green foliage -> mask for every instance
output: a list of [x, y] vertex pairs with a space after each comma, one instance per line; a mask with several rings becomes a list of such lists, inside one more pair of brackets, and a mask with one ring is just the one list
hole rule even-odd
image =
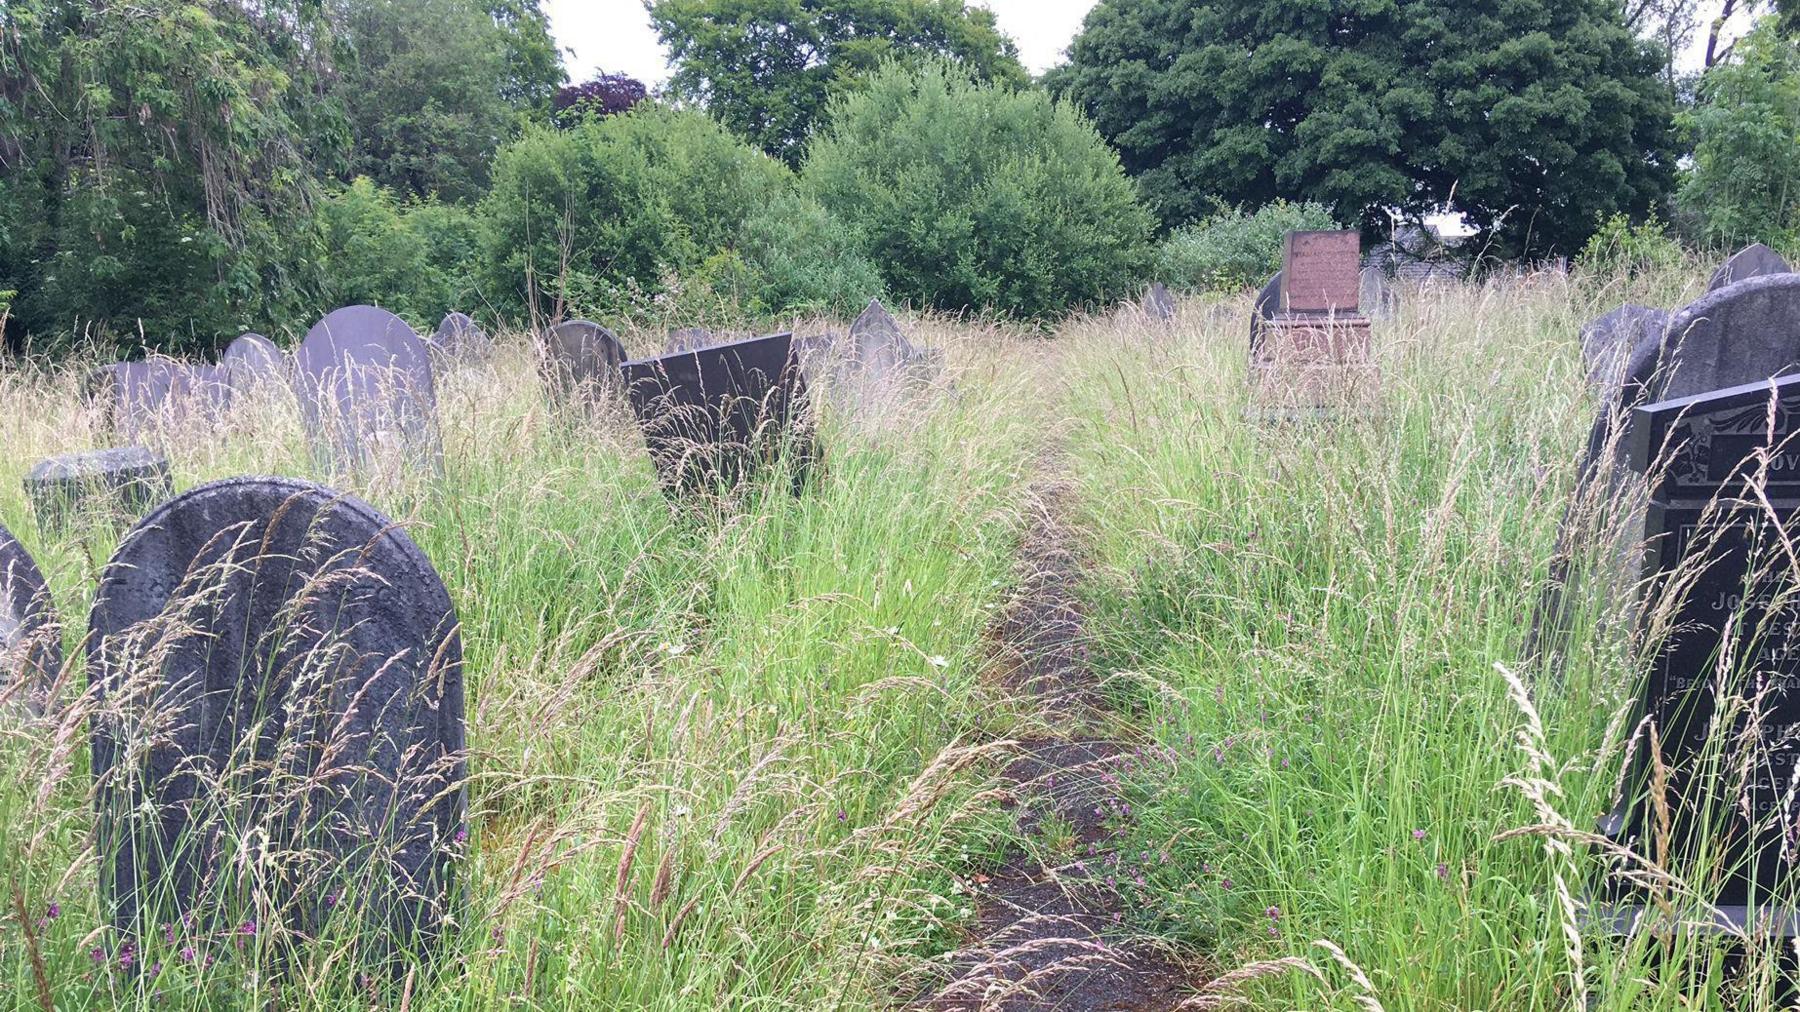
[[447, 311], [472, 309], [475, 301], [470, 273], [480, 243], [475, 217], [464, 208], [433, 201], [402, 207], [393, 195], [362, 176], [345, 190], [320, 203], [317, 214], [321, 253], [318, 260], [321, 276], [320, 312], [351, 304], [379, 304], [421, 328], [433, 328]]
[[1020, 318], [1051, 318], [1077, 305], [1102, 303], [1123, 295], [1139, 282], [1149, 261], [1151, 221], [1112, 152], [1077, 111], [1038, 91], [1014, 91], [973, 81], [951, 64], [935, 63], [916, 69], [893, 64], [834, 105], [827, 130], [813, 143], [803, 180], [828, 211], [857, 230], [892, 294], [911, 303], [951, 310], [986, 308]]
[[1203, 216], [1213, 199], [1256, 207], [1280, 197], [1325, 202], [1346, 218], [1377, 224], [1390, 206], [1421, 214], [1451, 199], [1508, 251], [1536, 255], [1579, 247], [1599, 216], [1619, 211], [1646, 214], [1669, 191], [1673, 180], [1672, 101], [1655, 47], [1631, 37], [1616, 5], [1582, 0], [1362, 0], [1354, 4], [1248, 0], [1111, 0], [1094, 8], [1072, 49], [1072, 63], [1049, 76], [1052, 89], [1080, 104], [1114, 145], [1166, 226]]
[[1692, 118], [1697, 141], [1692, 168], [1680, 189], [1679, 203], [1697, 238], [1709, 246], [1732, 247], [1755, 241], [1790, 247], [1800, 244], [1800, 44], [1780, 36], [1772, 23], [1766, 23], [1737, 44], [1734, 60], [1713, 67], [1700, 82], [1701, 103]]
[[770, 153], [796, 166], [830, 99], [854, 87], [891, 58], [915, 63], [922, 57], [954, 58], [980, 79], [1021, 86], [1028, 81], [1012, 41], [998, 31], [993, 13], [962, 0], [653, 0], [648, 4], [653, 24], [677, 67], [669, 86], [677, 96], [703, 104], [728, 127]]
[[485, 189], [491, 158], [499, 145], [517, 134], [528, 113], [547, 117], [550, 99], [564, 78], [539, 0], [336, 0], [333, 22], [340, 41], [339, 85], [333, 90], [345, 107], [354, 142], [349, 171], [368, 176], [401, 194], [464, 201], [478, 198]]
[[1238, 208], [1221, 209], [1197, 224], [1177, 228], [1165, 241], [1158, 253], [1156, 277], [1169, 285], [1192, 291], [1232, 291], [1261, 285], [1281, 267], [1286, 233], [1297, 230], [1323, 230], [1338, 227], [1328, 207], [1314, 203], [1294, 203], [1278, 200], [1249, 214]]
[[1579, 264], [1588, 275], [1604, 278], [1617, 278], [1666, 273], [1680, 268], [1686, 260], [1686, 253], [1679, 243], [1668, 235], [1663, 225], [1655, 217], [1636, 225], [1625, 215], [1617, 214], [1603, 221], [1585, 245], [1579, 256]]
[[862, 253], [858, 236], [807, 195], [787, 191], [747, 217], [732, 248], [716, 255], [682, 277], [682, 300], [690, 318], [703, 318], [722, 307], [731, 315], [757, 320], [811, 312], [851, 316], [870, 300], [886, 294], [879, 269]]

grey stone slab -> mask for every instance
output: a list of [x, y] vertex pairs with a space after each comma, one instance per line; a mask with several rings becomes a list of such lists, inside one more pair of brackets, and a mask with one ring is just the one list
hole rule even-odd
[[422, 339], [401, 318], [374, 306], [353, 306], [334, 311], [310, 329], [295, 355], [295, 388], [315, 450], [330, 469], [340, 471], [397, 465], [435, 470], [441, 457], [435, 412], [435, 389], [429, 351]]
[[245, 333], [232, 341], [220, 356], [219, 368], [225, 381], [238, 396], [288, 385], [291, 381], [293, 366], [290, 356], [266, 337], [255, 333]]
[[586, 320], [575, 320], [557, 324], [543, 335], [539, 358], [540, 372], [553, 399], [560, 403], [591, 407], [618, 396], [623, 386], [620, 369], [624, 356], [622, 343], [608, 328]]
[[50, 526], [86, 517], [113, 523], [132, 521], [173, 493], [168, 459], [142, 447], [121, 447], [56, 455], [35, 463], [22, 482], [41, 525]]
[[1761, 243], [1756, 243], [1734, 254], [1716, 271], [1710, 280], [1707, 291], [1712, 292], [1733, 284], [1756, 277], [1792, 273], [1792, 268], [1786, 260], [1769, 247]]
[[223, 372], [216, 366], [190, 364], [162, 357], [143, 361], [116, 363], [91, 372], [85, 382], [87, 396], [101, 407], [104, 423], [121, 441], [140, 442], [157, 434], [166, 427], [180, 427], [216, 419], [230, 402], [231, 390]]
[[691, 327], [671, 331], [664, 345], [663, 354], [668, 355], [696, 351], [722, 343], [722, 338], [716, 337], [710, 329], [699, 327]]
[[452, 312], [446, 315], [428, 342], [438, 363], [443, 367], [473, 366], [485, 363], [492, 357], [494, 350], [493, 340], [468, 316], [460, 312]]
[[50, 592], [36, 561], [4, 526], [0, 526], [0, 701], [0, 711], [11, 705], [20, 705], [32, 712], [43, 712], [48, 692], [63, 667], [61, 633]]
[[[229, 933], [249, 918], [277, 919], [293, 932], [314, 936], [333, 918], [349, 918], [362, 955], [410, 951], [438, 932], [450, 912], [466, 782], [462, 649], [455, 609], [432, 563], [400, 527], [365, 503], [320, 485], [281, 478], [239, 478], [198, 487], [164, 505], [130, 531], [101, 575], [89, 621], [88, 672], [97, 702], [91, 734], [102, 891], [110, 921], [127, 936], [186, 921], [199, 931]], [[283, 856], [257, 861], [259, 896], [247, 897], [241, 841]]]
[[1283, 285], [1283, 274], [1278, 270], [1258, 293], [1253, 303], [1250, 331], [1250, 348], [1252, 360], [1256, 358], [1259, 352], [1266, 321], [1272, 320], [1281, 313], [1281, 293]]
[[1614, 387], [1623, 382], [1624, 370], [1632, 351], [1650, 337], [1658, 338], [1666, 331], [1672, 315], [1669, 311], [1635, 304], [1624, 304], [1587, 323], [1581, 330], [1581, 348], [1588, 381], [1591, 388], [1610, 398]]
[[1173, 323], [1177, 314], [1176, 303], [1168, 287], [1160, 281], [1150, 284], [1140, 302], [1141, 308], [1145, 315], [1155, 322], [1166, 324]]
[[1398, 314], [1400, 300], [1398, 290], [1380, 267], [1370, 266], [1361, 271], [1360, 280], [1359, 306], [1362, 313], [1372, 319], [1389, 320]]

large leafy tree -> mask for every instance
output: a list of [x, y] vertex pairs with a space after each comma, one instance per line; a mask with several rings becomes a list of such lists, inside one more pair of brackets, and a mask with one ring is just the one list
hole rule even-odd
[[980, 80], [1021, 85], [1028, 80], [1013, 42], [997, 29], [993, 13], [960, 0], [645, 0], [654, 26], [670, 52], [675, 71], [668, 85], [675, 96], [704, 104], [725, 125], [775, 156], [795, 166], [829, 101], [891, 59], [912, 62], [931, 57], [954, 59]]
[[1693, 164], [1680, 193], [1680, 204], [1694, 234], [1713, 246], [1733, 246], [1759, 240], [1785, 246], [1800, 241], [1800, 46], [1777, 33], [1777, 24], [1771, 19], [1736, 45], [1734, 58], [1707, 71], [1700, 88], [1700, 104], [1693, 117], [1697, 142]]
[[1421, 213], [1450, 199], [1507, 252], [1576, 250], [1603, 214], [1648, 212], [1668, 194], [1674, 179], [1673, 98], [1664, 80], [1659, 47], [1633, 37], [1615, 0], [1317, 0], [1102, 0], [1073, 45], [1071, 64], [1052, 73], [1051, 86], [1079, 103], [1116, 147], [1166, 225], [1202, 217], [1216, 199], [1255, 206], [1279, 198], [1328, 202], [1342, 219], [1378, 222], [1385, 207]]

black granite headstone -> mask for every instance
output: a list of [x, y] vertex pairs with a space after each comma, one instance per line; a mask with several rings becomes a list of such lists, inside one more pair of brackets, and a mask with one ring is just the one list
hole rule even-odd
[[427, 346], [403, 320], [384, 310], [368, 306], [353, 306], [334, 311], [310, 329], [295, 355], [297, 395], [317, 451], [331, 468], [361, 468], [375, 462], [402, 462], [414, 467], [436, 467], [440, 456], [435, 413], [435, 387]]
[[122, 447], [58, 455], [38, 462], [27, 472], [23, 485], [41, 524], [48, 526], [82, 515], [129, 523], [173, 494], [168, 459], [141, 447]]
[[48, 587], [33, 557], [0, 525], [0, 712], [13, 703], [22, 703], [33, 712], [41, 712], [48, 690], [62, 669], [63, 658], [61, 634]]
[[[1800, 376], [1652, 404], [1633, 411], [1628, 438], [1630, 466], [1649, 480], [1650, 501], [1642, 531], [1647, 551], [1642, 573], [1645, 598], [1639, 614], [1651, 652], [1639, 706], [1660, 744], [1667, 796], [1655, 800], [1648, 737], [1640, 747], [1621, 807], [1601, 824], [1604, 832], [1653, 860], [1666, 839], [1663, 866], [1689, 882], [1713, 882], [1717, 893], [1707, 897], [1729, 921], [1743, 927], [1747, 908], [1767, 903], [1771, 894], [1788, 898], [1797, 857], [1791, 842], [1800, 830], [1800, 799], [1792, 793], [1800, 757], [1800, 563], [1786, 549], [1800, 505]], [[1725, 695], [1758, 701], [1753, 708], [1720, 706]], [[1658, 833], [1656, 812], [1665, 806], [1671, 820], [1666, 834]]]
[[[308, 482], [245, 477], [201, 486], [167, 503], [128, 533], [101, 578], [89, 622], [89, 678], [98, 696], [92, 738], [103, 889], [113, 923], [127, 935], [184, 923], [227, 932], [260, 909], [301, 935], [314, 935], [333, 916], [357, 916], [354, 932], [385, 953], [431, 937], [446, 920], [464, 804], [465, 758], [461, 639], [452, 602], [431, 562], [400, 527], [361, 501]], [[252, 887], [243, 874], [253, 863], [264, 877]], [[279, 860], [243, 853], [247, 845]]]
[[556, 402], [591, 407], [616, 394], [621, 385], [620, 366], [624, 359], [623, 346], [615, 334], [604, 326], [585, 320], [574, 320], [555, 325], [544, 336], [540, 356], [540, 370], [546, 385]]
[[792, 334], [781, 334], [624, 364], [628, 395], [665, 490], [674, 495], [731, 489], [785, 453], [792, 464], [796, 493], [800, 489], [817, 452], [807, 413], [808, 394], [802, 370], [792, 354]]

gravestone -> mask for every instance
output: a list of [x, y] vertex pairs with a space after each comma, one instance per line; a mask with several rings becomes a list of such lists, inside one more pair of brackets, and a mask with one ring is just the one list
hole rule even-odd
[[942, 371], [941, 351], [919, 348], [906, 337], [899, 324], [878, 299], [872, 299], [852, 324], [846, 341], [833, 335], [795, 340], [794, 355], [809, 382], [823, 385], [837, 410], [847, 416], [875, 418], [895, 405], [896, 400], [933, 381]]
[[1258, 293], [1254, 301], [1250, 332], [1250, 349], [1253, 360], [1260, 346], [1263, 330], [1267, 322], [1275, 318], [1280, 313], [1280, 296], [1283, 279], [1282, 271], [1277, 271]]
[[322, 462], [332, 470], [402, 467], [437, 469], [440, 456], [435, 413], [435, 388], [428, 350], [423, 340], [400, 318], [374, 306], [351, 306], [331, 312], [309, 330], [295, 355], [295, 385], [304, 419]]
[[1160, 282], [1155, 282], [1148, 287], [1140, 303], [1143, 313], [1153, 321], [1164, 324], [1172, 323], [1176, 319], [1177, 311], [1175, 301], [1167, 286]]
[[1665, 310], [1627, 303], [1587, 323], [1581, 330], [1581, 349], [1589, 387], [1606, 395], [1623, 379], [1623, 371], [1633, 349], [1649, 337], [1659, 338], [1669, 324], [1672, 314]]
[[1383, 270], [1375, 265], [1363, 269], [1359, 277], [1359, 307], [1363, 313], [1373, 319], [1384, 320], [1392, 319], [1399, 311], [1399, 293]]
[[291, 376], [292, 364], [289, 356], [271, 341], [259, 334], [245, 333], [232, 341], [221, 355], [219, 366], [225, 381], [237, 397], [288, 385]]
[[663, 354], [669, 355], [700, 350], [714, 345], [720, 342], [708, 328], [690, 327], [671, 331], [664, 345]]
[[540, 356], [540, 371], [553, 399], [560, 403], [573, 403], [586, 408], [594, 407], [615, 395], [622, 386], [620, 367], [624, 357], [622, 344], [613, 332], [598, 324], [583, 319], [559, 323], [544, 335]]
[[493, 340], [467, 315], [454, 311], [446, 315], [427, 343], [440, 366], [479, 365], [488, 361], [492, 356], [494, 349]]
[[818, 453], [807, 415], [808, 395], [802, 369], [792, 354], [792, 334], [780, 334], [625, 364], [623, 368], [629, 398], [665, 491], [673, 496], [732, 489], [784, 455], [791, 462], [797, 495]]
[[1727, 286], [1756, 277], [1792, 273], [1792, 268], [1783, 257], [1762, 243], [1756, 243], [1734, 254], [1713, 274], [1707, 289], [1709, 293]]
[[216, 418], [229, 403], [231, 389], [219, 367], [188, 364], [163, 357], [142, 361], [117, 363], [102, 367], [89, 374], [84, 384], [88, 397], [101, 407], [104, 425], [125, 442], [140, 442], [157, 433], [164, 426], [178, 427]]
[[[1639, 698], [1640, 715], [1654, 728], [1667, 774], [1664, 799], [1656, 799], [1648, 733], [1638, 747], [1620, 804], [1601, 824], [1603, 834], [1653, 860], [1663, 839], [1670, 849], [1661, 866], [1692, 884], [1712, 883], [1719, 919], [1741, 928], [1763, 918], [1750, 915], [1774, 893], [1787, 900], [1797, 858], [1790, 844], [1800, 820], [1800, 799], [1793, 792], [1800, 749], [1800, 573], [1784, 545], [1800, 506], [1800, 375], [1650, 404], [1633, 410], [1626, 444], [1630, 468], [1648, 482], [1649, 502], [1642, 525], [1644, 599], [1638, 619], [1646, 634], [1648, 671]], [[1621, 888], [1599, 918], [1617, 930], [1629, 930], [1645, 910], [1645, 899]], [[1760, 700], [1760, 719], [1721, 705], [1721, 693]], [[1767, 926], [1793, 935], [1792, 911]], [[1659, 807], [1670, 814], [1666, 837], [1656, 827]], [[1710, 737], [1714, 759], [1704, 759]]]
[[47, 584], [33, 558], [4, 526], [0, 526], [0, 712], [19, 703], [34, 714], [43, 712], [49, 690], [60, 673], [63, 661], [61, 633]]
[[[353, 933], [381, 952], [431, 937], [445, 921], [451, 894], [454, 850], [462, 826], [466, 772], [461, 639], [452, 602], [431, 562], [399, 526], [361, 501], [315, 484], [290, 479], [240, 478], [197, 487], [164, 505], [130, 531], [101, 575], [89, 621], [88, 676], [97, 697], [92, 739], [102, 892], [112, 923], [127, 936], [184, 923], [203, 933], [230, 932], [247, 918], [273, 916], [292, 931], [314, 936], [331, 916], [358, 916]], [[282, 856], [261, 866], [260, 897], [244, 898], [238, 840]]]
[[1354, 231], [1289, 232], [1284, 245], [1284, 264], [1276, 279], [1273, 312], [1260, 294], [1252, 322], [1251, 379], [1257, 408], [1275, 415], [1316, 415], [1365, 400], [1376, 384], [1371, 352], [1369, 320], [1358, 312], [1361, 283], [1360, 234]]
[[22, 484], [42, 526], [53, 526], [82, 516], [112, 522], [130, 522], [172, 495], [172, 480], [167, 459], [142, 447], [124, 447], [57, 455], [38, 462], [30, 468]]

